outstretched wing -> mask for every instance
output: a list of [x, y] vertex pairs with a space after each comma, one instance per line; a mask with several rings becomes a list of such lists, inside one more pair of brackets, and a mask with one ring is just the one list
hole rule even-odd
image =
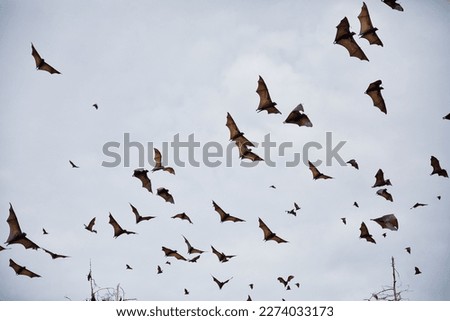
[[152, 189], [151, 182], [147, 175], [148, 172], [149, 171], [143, 168], [139, 168], [134, 170], [133, 177], [135, 177], [139, 179], [142, 183], [142, 187], [147, 189], [148, 191], [152, 193]]
[[282, 114], [281, 113], [275, 106], [277, 104], [273, 102], [271, 98], [267, 87], [262, 77], [260, 76], [259, 76], [257, 89], [256, 92], [258, 93], [260, 100], [257, 110], [259, 112], [265, 110], [270, 114], [271, 113], [278, 113]]
[[381, 91], [384, 88], [380, 86], [382, 82], [381, 80], [378, 80], [370, 84], [365, 92], [365, 94], [369, 95], [373, 102], [373, 105], [379, 108], [383, 113], [387, 114], [387, 110], [384, 99], [382, 96]]
[[341, 45], [347, 49], [350, 55], [358, 58], [361, 60], [365, 60], [369, 61], [365, 54], [353, 38], [354, 32], [350, 32], [350, 26], [347, 18], [345, 16], [337, 26], [337, 31], [334, 43]]
[[6, 244], [21, 244], [27, 249], [31, 248], [36, 250], [40, 247], [32, 241], [27, 238], [25, 233], [22, 232], [16, 215], [13, 208], [10, 202], [9, 215], [7, 220], [8, 226], [9, 224], [10, 231], [8, 239], [6, 240]]
[[383, 228], [385, 228], [393, 231], [397, 231], [399, 226], [398, 225], [398, 221], [395, 215], [393, 214], [388, 214], [374, 219], [370, 219], [376, 222]]
[[157, 169], [162, 168], [161, 154], [159, 150], [156, 148], [154, 148], [154, 156], [155, 166], [153, 170], [153, 171]]
[[383, 46], [383, 44], [375, 32], [379, 29], [373, 27], [368, 9], [365, 3], [363, 1], [363, 5], [360, 13], [358, 16], [359, 22], [360, 20], [360, 34], [359, 32], [360, 37], [364, 38], [368, 40], [370, 44], [376, 44], [382, 46]]
[[41, 276], [29, 270], [24, 266], [21, 266], [15, 262], [11, 259], [9, 261], [9, 266], [13, 268], [17, 275], [22, 275], [27, 276], [31, 278], [35, 277], [39, 277]]
[[360, 238], [362, 238], [366, 239], [366, 241], [374, 243], [376, 243], [372, 236], [369, 232], [367, 227], [363, 221], [360, 228]]

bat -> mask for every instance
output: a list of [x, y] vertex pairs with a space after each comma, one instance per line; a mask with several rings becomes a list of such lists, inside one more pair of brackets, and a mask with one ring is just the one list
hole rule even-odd
[[136, 207], [135, 207], [130, 203], [128, 204], [132, 207], [132, 211], [135, 215], [136, 219], [136, 224], [137, 224], [143, 221], [148, 220], [155, 218], [155, 216], [141, 216], [139, 212]]
[[286, 210], [285, 212], [289, 214], [291, 214], [295, 216], [296, 216], [296, 213], [294, 209], [290, 209], [292, 210]]
[[75, 165], [70, 159], [69, 162], [73, 169], [74, 168], [79, 168], [79, 166]]
[[5, 248], [2, 246], [0, 246], [0, 252], [4, 250], [7, 250], [9, 248]]
[[313, 174], [313, 178], [314, 180], [321, 179], [332, 179], [334, 178], [323, 174], [309, 161], [308, 160], [309, 168]]
[[382, 81], [380, 80], [375, 80], [377, 81], [371, 83], [368, 87], [365, 92], [365, 94], [369, 95], [373, 102], [374, 106], [379, 108], [381, 112], [387, 114], [387, 111], [384, 99], [382, 96], [381, 91], [385, 88], [381, 87]]
[[232, 222], [245, 222], [245, 220], [239, 218], [231, 215], [230, 214], [225, 212], [222, 208], [213, 201], [212, 201], [214, 209], [220, 216], [220, 221], [223, 222], [229, 221]]
[[183, 219], [181, 220], [186, 220], [190, 223], [193, 224], [193, 223], [187, 214], [183, 212], [184, 213], [180, 213], [173, 216], [171, 218], [175, 219], [176, 218]]
[[420, 203], [416, 203], [409, 209], [414, 209], [418, 207], [421, 207], [426, 206], [429, 204]]
[[177, 258], [175, 259], [179, 260], [187, 261], [186, 258], [185, 258], [175, 250], [173, 250], [169, 248], [163, 246], [162, 249], [164, 252], [166, 257], [167, 257], [171, 256]]
[[388, 189], [380, 189], [375, 193], [380, 196], [381, 196], [387, 200], [393, 202], [393, 198], [391, 194], [386, 190]]
[[40, 247], [32, 241], [27, 238], [25, 233], [21, 230], [17, 217], [10, 202], [9, 215], [7, 221], [10, 229], [10, 233], [6, 242], [7, 245], [14, 244], [22, 244], [26, 250], [30, 248], [36, 250]]
[[450, 120], [450, 113], [448, 114], [442, 118], [445, 120]]
[[45, 228], [42, 229], [43, 235], [48, 235], [48, 233], [45, 229]]
[[133, 269], [130, 265], [126, 264], [126, 269], [129, 270], [133, 270]]
[[227, 262], [232, 258], [236, 256], [237, 255], [227, 255], [222, 252], [220, 252], [217, 250], [212, 246], [211, 245], [212, 252], [218, 257], [219, 261], [223, 263]]
[[154, 148], [155, 155], [154, 156], [155, 165], [153, 169], [152, 168], [152, 172], [160, 170], [166, 171], [170, 173], [175, 175], [175, 170], [171, 167], [166, 167], [162, 165], [161, 157], [162, 158], [160, 151], [156, 148]]
[[382, 170], [380, 169], [379, 169], [376, 174], [375, 177], [376, 180], [372, 188], [377, 187], [379, 187], [387, 185], [391, 186], [392, 185], [389, 179], [384, 180], [384, 174]]
[[259, 156], [257, 154], [253, 153], [251, 149], [246, 146], [248, 145], [238, 145], [240, 156], [241, 159], [249, 159], [252, 161], [263, 161], [263, 159]]
[[62, 255], [54, 253], [46, 249], [42, 248], [42, 249], [52, 257], [52, 259], [63, 258], [69, 258], [69, 256]]
[[162, 197], [166, 202], [170, 202], [170, 203], [174, 204], [174, 199], [172, 195], [170, 194], [168, 189], [161, 187], [157, 189], [157, 195]]
[[149, 171], [143, 168], [137, 168], [139, 169], [135, 169], [133, 175], [131, 176], [138, 178], [142, 183], [142, 187], [147, 189], [150, 193], [153, 193], [152, 190], [151, 182], [147, 174], [148, 172]]
[[299, 205], [298, 204], [294, 202], [294, 207], [296, 211], [300, 210], [301, 209]]
[[171, 262], [170, 261], [166, 261], [165, 264], [170, 265], [171, 265]]
[[21, 266], [15, 262], [11, 259], [9, 259], [9, 266], [13, 268], [17, 275], [22, 275], [27, 276], [31, 278], [36, 277], [41, 277], [41, 276], [29, 270], [24, 266]]
[[252, 298], [250, 296], [249, 294], [246, 301], [252, 301]]
[[358, 16], [358, 18], [360, 22], [360, 32], [359, 34], [361, 38], [366, 38], [364, 39], [368, 40], [371, 45], [374, 44], [381, 46], [383, 46], [383, 44], [376, 33], [378, 29], [378, 28], [373, 27], [369, 13], [368, 9], [365, 3], [363, 1], [363, 5], [360, 13]]
[[302, 104], [299, 104], [292, 110], [283, 123], [289, 124], [295, 124], [301, 127], [302, 126], [311, 127], [313, 126], [310, 120], [307, 115], [303, 113], [304, 109]]
[[390, 7], [395, 10], [400, 11], [404, 11], [403, 7], [399, 4], [395, 1], [397, 0], [382, 0], [382, 2], [383, 2]]
[[353, 204], [353, 206], [357, 207], [358, 208], [359, 208], [359, 204], [355, 201]]
[[406, 247], [405, 249], [408, 254], [411, 254], [411, 247]]
[[371, 242], [375, 244], [376, 244], [376, 242], [373, 238], [371, 234], [370, 234], [366, 225], [363, 221], [361, 224], [360, 231], [360, 238], [362, 238], [366, 239], [367, 242]]
[[277, 280], [285, 286], [283, 287], [287, 287], [289, 282], [295, 277], [293, 275], [289, 275], [285, 281], [283, 277], [278, 277]]
[[185, 242], [188, 248], [188, 253], [191, 254], [200, 254], [204, 253], [204, 251], [194, 248], [186, 238], [186, 237], [183, 236]]
[[265, 83], [262, 77], [260, 76], [259, 76], [257, 89], [256, 91], [259, 96], [260, 100], [257, 110], [257, 112], [260, 112], [264, 110], [269, 114], [275, 113], [276, 114], [281, 114], [281, 112], [274, 106], [278, 105], [274, 102], [273, 102], [270, 96], [269, 92]]
[[378, 218], [372, 219], [371, 220], [376, 222], [383, 228], [385, 228], [393, 231], [397, 231], [399, 227], [398, 225], [398, 221], [395, 215], [393, 214], [388, 214]]
[[114, 238], [116, 238], [121, 235], [124, 234], [137, 234], [137, 233], [132, 231], [128, 231], [122, 228], [117, 222], [114, 218], [110, 212], [109, 214], [109, 224], [111, 224], [114, 230]]
[[188, 262], [194, 263], [198, 262], [197, 261], [200, 257], [200, 255], [198, 255], [193, 258], [188, 260]]
[[98, 104], [94, 104], [92, 105], [97, 111], [98, 109]]
[[93, 227], [95, 224], [96, 217], [95, 219], [95, 217], [92, 219], [91, 220], [87, 226], [84, 224], [85, 229], [91, 232], [96, 233], [97, 233], [97, 231], [93, 229]]
[[422, 273], [417, 266], [416, 268], [415, 266], [415, 275], [420, 274]]
[[157, 274], [159, 274], [163, 273], [162, 269], [158, 264], [157, 269]]
[[254, 284], [252, 283], [250, 284], [249, 285], [250, 289], [253, 289], [254, 288]]
[[185, 288], [184, 289], [184, 293], [185, 295], [189, 295], [189, 291]]
[[272, 240], [278, 243], [285, 243], [289, 242], [279, 237], [269, 229], [267, 225], [259, 218], [258, 217], [259, 222], [259, 226], [262, 230], [264, 235], [264, 241], [267, 241]]
[[218, 279], [211, 275], [213, 279], [213, 280], [219, 287], [219, 289], [223, 289], [221, 288], [233, 278], [231, 278], [223, 282], [219, 281]]
[[244, 133], [239, 130], [234, 120], [231, 115], [227, 112], [227, 120], [226, 125], [228, 128], [230, 132], [230, 140], [234, 141], [235, 142], [237, 146], [244, 145], [250, 146], [254, 147], [254, 144], [247, 139], [244, 135]]
[[275, 189], [277, 188], [273, 185], [269, 186], [269, 188]]
[[439, 194], [437, 197], [438, 200], [441, 200], [441, 196]]
[[387, 235], [388, 234], [384, 233], [382, 235], [385, 239]]
[[337, 31], [335, 39], [333, 44], [338, 44], [344, 46], [348, 51], [350, 56], [356, 57], [360, 59], [360, 60], [364, 60], [369, 61], [369, 60], [365, 54], [353, 38], [354, 32], [350, 32], [350, 26], [347, 17], [344, 17], [340, 22], [337, 27]]
[[448, 174], [446, 170], [441, 168], [439, 161], [436, 157], [432, 156], [431, 157], [430, 162], [431, 160], [431, 165], [433, 169], [432, 173], [429, 175], [433, 175], [436, 174], [439, 176], [447, 177], [448, 179]]
[[295, 283], [295, 284], [297, 287], [298, 289], [300, 287], [300, 283]]
[[341, 219], [344, 225], [346, 225], [346, 218], [344, 217], [342, 218]]
[[345, 163], [349, 164], [358, 170], [359, 170], [359, 166], [355, 159], [352, 159], [348, 161]]
[[36, 65], [36, 69], [46, 71], [52, 74], [57, 73], [55, 74], [59, 74], [61, 73], [47, 63], [45, 61], [39, 54], [32, 43], [31, 42], [32, 51], [32, 55], [35, 60]]

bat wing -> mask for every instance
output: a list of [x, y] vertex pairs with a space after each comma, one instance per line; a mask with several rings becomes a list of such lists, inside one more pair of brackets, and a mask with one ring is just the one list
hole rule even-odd
[[230, 132], [230, 140], [235, 140], [237, 137], [242, 135], [244, 133], [241, 133], [232, 117], [228, 112], [227, 115], [227, 120], [226, 125], [228, 128]]
[[22, 275], [27, 276], [31, 278], [35, 277], [39, 277], [41, 276], [29, 270], [24, 266], [21, 266], [15, 262], [11, 259], [9, 261], [9, 266], [13, 268], [17, 275]]
[[347, 162], [346, 163], [351, 165], [352, 166], [357, 169], [359, 169], [359, 166], [355, 159], [352, 159]]
[[383, 2], [390, 7], [395, 10], [400, 11], [404, 11], [403, 7], [400, 4], [396, 3], [396, 0], [382, 0], [382, 2]]
[[155, 166], [153, 170], [154, 171], [158, 169], [161, 169], [162, 167], [161, 155], [160, 151], [156, 148], [154, 148], [154, 156]]
[[373, 239], [371, 234], [369, 232], [367, 227], [363, 221], [360, 228], [360, 238], [364, 238], [365, 239], [369, 242], [375, 243], [376, 244], [375, 240]]
[[36, 68], [40, 68], [38, 67], [40, 66], [42, 62], [42, 58], [41, 57], [35, 48], [33, 44], [31, 44], [32, 50], [32, 55], [35, 60]]
[[373, 102], [373, 105], [379, 108], [382, 112], [386, 114], [388, 112], [387, 111], [384, 99], [382, 96], [381, 91], [384, 87], [381, 87], [382, 82], [381, 80], [377, 80], [369, 85], [365, 93], [370, 96]]
[[376, 180], [373, 186], [371, 187], [383, 186], [385, 181], [384, 178], [384, 174], [382, 170], [380, 169], [379, 169], [376, 174], [375, 177]]
[[260, 100], [257, 110], [259, 112], [265, 110], [270, 114], [271, 113], [278, 113], [282, 114], [281, 113], [275, 106], [277, 104], [273, 102], [271, 98], [267, 87], [262, 77], [260, 76], [259, 76], [257, 89], [256, 92], [258, 93]]
[[163, 170], [169, 172], [171, 174], [175, 175], [175, 170], [171, 167], [164, 167]]
[[49, 254], [52, 258], [52, 259], [63, 258], [68, 258], [68, 256], [57, 254], [52, 252], [48, 250], [43, 248], [44, 251]]
[[450, 113], [448, 114], [442, 118], [445, 120], [450, 120]]
[[172, 195], [170, 194], [168, 189], [162, 187], [157, 189], [157, 195], [161, 196], [166, 202], [170, 202], [170, 203], [174, 204], [174, 199]]
[[363, 1], [363, 5], [361, 11], [361, 12], [358, 16], [358, 18], [360, 22], [360, 34], [359, 32], [360, 37], [364, 38], [369, 41], [370, 44], [376, 44], [382, 46], [384, 46], [383, 45], [381, 41], [375, 32], [379, 29], [373, 27], [368, 9], [365, 3]]
[[252, 161], [263, 161], [263, 159], [259, 156], [251, 151], [246, 145], [238, 145], [239, 150], [241, 159], [249, 159]]
[[259, 226], [262, 230], [264, 235], [264, 240], [267, 240], [271, 238], [274, 234], [269, 228], [262, 220], [263, 219], [258, 218], [259, 220]]
[[431, 155], [430, 162], [433, 169], [433, 173], [432, 171], [431, 175], [436, 174], [437, 174], [442, 171], [439, 160], [436, 157], [432, 156]]
[[221, 221], [223, 222], [226, 218], [228, 214], [218, 205], [213, 201], [212, 200], [213, 206], [215, 210], [220, 216]]
[[43, 62], [39, 68], [39, 70], [41, 70], [49, 72], [51, 74], [60, 74], [60, 72], [50, 65], [44, 61]]
[[9, 236], [7, 240], [6, 239], [6, 244], [21, 244], [27, 249], [31, 248], [36, 250], [40, 247], [37, 244], [27, 238], [25, 233], [22, 232], [16, 215], [11, 203], [10, 204], [9, 215], [7, 220], [10, 230]]
[[186, 260], [186, 258], [185, 258], [180, 254], [176, 251], [175, 251], [168, 256], [172, 256], [179, 260], [187, 261]]
[[138, 178], [142, 183], [142, 187], [147, 189], [148, 191], [152, 193], [152, 189], [151, 182], [147, 175], [148, 171], [148, 170], [141, 168], [134, 170], [134, 172], [133, 176]]
[[323, 174], [309, 161], [308, 160], [309, 168], [313, 174], [313, 178], [314, 180], [319, 179], [332, 179], [333, 177]]
[[87, 227], [85, 224], [85, 228], [90, 231], [96, 233], [98, 232], [95, 230], [93, 230], [93, 225], [94, 227], [96, 218], [94, 217], [89, 223]]
[[297, 108], [290, 112], [284, 123], [298, 124], [296, 125], [301, 126], [311, 127], [313, 126], [310, 120], [306, 114], [299, 112], [301, 111], [296, 110]]
[[381, 217], [373, 219], [370, 219], [376, 222], [383, 228], [385, 228], [393, 231], [397, 231], [399, 226], [398, 225], [398, 221], [395, 215], [393, 214], [388, 214]]
[[387, 200], [393, 202], [393, 198], [391, 194], [386, 190], [388, 189], [381, 189], [377, 191], [376, 194], [381, 196]]
[[348, 18], [344, 17], [336, 28], [337, 28], [337, 31], [334, 43], [341, 45], [348, 50], [350, 56], [356, 57], [361, 60], [365, 60], [369, 61], [365, 54], [353, 38], [354, 32], [350, 32]]
[[126, 230], [121, 227], [113, 217], [111, 213], [109, 213], [109, 225], [110, 223], [113, 227], [114, 231], [114, 237], [116, 238], [121, 235], [125, 233], [126, 234], [136, 234], [135, 232], [129, 231]]

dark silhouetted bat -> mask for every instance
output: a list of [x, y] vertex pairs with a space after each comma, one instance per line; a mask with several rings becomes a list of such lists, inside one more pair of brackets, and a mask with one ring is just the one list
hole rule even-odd
[[250, 295], [249, 294], [246, 301], [252, 301], [252, 299]]
[[289, 282], [295, 277], [293, 275], [289, 275], [285, 281], [283, 278], [284, 277], [278, 277], [277, 280], [285, 286], [283, 287], [287, 287]]
[[357, 169], [359, 169], [359, 166], [355, 159], [352, 159], [346, 162], [346, 163], [351, 165], [352, 166]]
[[188, 253], [191, 254], [200, 254], [204, 253], [204, 251], [194, 248], [187, 239], [187, 238], [183, 236], [183, 237], [188, 249]]
[[379, 187], [387, 185], [391, 186], [392, 185], [389, 179], [385, 180], [384, 178], [384, 174], [382, 170], [380, 168], [375, 175], [376, 180], [372, 188], [377, 187]]
[[184, 290], [184, 294], [187, 295], [189, 295], [189, 291], [185, 288]]
[[236, 256], [237, 255], [227, 255], [222, 252], [220, 252], [217, 250], [212, 246], [211, 247], [212, 251], [218, 258], [220, 262], [224, 263], [229, 261], [229, 259], [230, 259]]
[[309, 167], [313, 175], [313, 179], [315, 180], [320, 179], [332, 179], [334, 178], [321, 173], [310, 161], [308, 161]]
[[85, 229], [91, 232], [96, 233], [97, 233], [97, 231], [93, 229], [93, 227], [95, 224], [96, 217], [95, 219], [95, 217], [92, 219], [91, 220], [87, 226], [84, 224]]
[[442, 118], [445, 120], [450, 120], [450, 113], [448, 114]]
[[168, 189], [161, 187], [157, 189], [157, 195], [163, 198], [166, 202], [170, 202], [170, 203], [174, 204], [174, 199], [172, 195], [170, 194]]
[[258, 217], [259, 222], [259, 226], [262, 230], [264, 235], [264, 241], [267, 241], [272, 240], [277, 242], [278, 243], [285, 243], [289, 242], [279, 237], [269, 229], [267, 225], [259, 218]]
[[188, 261], [185, 258], [175, 250], [173, 250], [169, 248], [163, 246], [162, 249], [164, 252], [166, 257], [172, 256], [178, 260]]
[[381, 87], [382, 81], [378, 80], [370, 84], [365, 92], [365, 94], [369, 95], [373, 102], [373, 105], [379, 108], [383, 113], [387, 114], [387, 111], [384, 99], [383, 98], [381, 92], [381, 91], [385, 88]]
[[294, 209], [289, 210], [285, 211], [286, 213], [291, 214], [295, 216], [296, 216], [296, 213]]
[[42, 248], [42, 249], [52, 257], [52, 259], [63, 258], [69, 258], [69, 256], [62, 255], [54, 253], [46, 249]]
[[98, 109], [98, 104], [94, 104], [92, 105], [97, 111]]
[[353, 206], [357, 207], [358, 209], [359, 207], [359, 206], [357, 202], [355, 201], [353, 204]]
[[298, 204], [294, 202], [294, 207], [296, 211], [300, 210], [301, 209], [299, 205]]
[[257, 110], [257, 112], [260, 112], [264, 110], [269, 114], [273, 113], [277, 114], [281, 114], [281, 112], [275, 107], [277, 104], [271, 100], [267, 87], [262, 77], [260, 75], [259, 77], [258, 84], [256, 92], [258, 93], [260, 100]]
[[409, 255], [410, 253], [411, 255], [411, 247], [406, 247], [405, 249]]
[[414, 209], [418, 207], [421, 207], [426, 206], [429, 204], [420, 203], [416, 203], [409, 209]]
[[382, 235], [385, 239], [387, 235], [388, 234], [384, 233]]
[[420, 274], [422, 273], [417, 266], [416, 268], [415, 266], [415, 275]]
[[376, 243], [372, 236], [369, 232], [367, 227], [363, 221], [360, 228], [360, 238], [362, 238], [366, 239], [366, 241], [374, 243]]
[[354, 32], [350, 32], [350, 26], [347, 18], [345, 16], [336, 28], [337, 28], [337, 31], [334, 43], [341, 45], [346, 48], [351, 56], [359, 58], [361, 60], [365, 60], [369, 61], [365, 54], [353, 38]]
[[79, 166], [75, 165], [70, 159], [69, 162], [73, 169], [74, 168], [79, 168]]
[[252, 152], [252, 150], [245, 145], [238, 145], [240, 156], [241, 159], [249, 159], [252, 161], [263, 161], [263, 159], [258, 155]]
[[193, 223], [187, 214], [183, 212], [184, 213], [180, 213], [173, 216], [171, 218], [175, 219], [178, 218], [183, 220], [187, 220], [189, 223], [193, 224]]
[[36, 277], [41, 277], [41, 276], [29, 270], [24, 266], [21, 266], [19, 265], [11, 259], [9, 259], [9, 266], [13, 268], [17, 275], [22, 275], [27, 276], [31, 278]]
[[4, 247], [0, 245], [0, 252], [7, 249], [9, 248], [4, 248]]
[[48, 235], [48, 233], [45, 229], [44, 227], [42, 230], [42, 231], [44, 235]]
[[287, 123], [296, 124], [300, 126], [312, 127], [313, 126], [310, 120], [307, 115], [303, 113], [304, 109], [302, 104], [299, 104], [292, 110], [283, 123]]
[[131, 176], [138, 178], [142, 183], [142, 187], [147, 189], [149, 192], [153, 193], [152, 190], [151, 182], [147, 174], [148, 172], [149, 171], [143, 168], [137, 168], [139, 169], [135, 169], [133, 175]]
[[250, 284], [249, 285], [250, 289], [253, 289], [254, 288], [254, 284], [252, 283]]
[[221, 288], [233, 278], [231, 278], [223, 282], [219, 281], [218, 279], [211, 275], [214, 281], [219, 287], [219, 289], [223, 289]]
[[142, 221], [149, 220], [155, 218], [155, 216], [141, 216], [139, 212], [136, 207], [135, 207], [130, 203], [128, 204], [132, 207], [132, 211], [135, 215], [136, 219], [136, 224], [140, 223]]
[[247, 139], [244, 135], [244, 133], [239, 130], [234, 120], [231, 115], [227, 112], [227, 120], [226, 125], [228, 128], [230, 132], [230, 140], [234, 141], [235, 142], [237, 146], [244, 145], [250, 146], [254, 147], [254, 144]]
[[390, 7], [395, 10], [400, 11], [404, 11], [403, 7], [399, 4], [395, 1], [397, 0], [382, 0], [382, 2], [383, 2]]
[[273, 185], [269, 186], [269, 188], [275, 189], [277, 188]]
[[126, 269], [129, 270], [133, 270], [133, 269], [130, 265], [126, 264]]
[[295, 284], [297, 287], [298, 289], [300, 287], [300, 283], [295, 283]]
[[341, 218], [342, 222], [346, 225], [346, 218], [344, 217], [345, 218]]
[[398, 225], [398, 221], [395, 215], [393, 214], [388, 214], [378, 218], [372, 219], [371, 220], [376, 222], [383, 228], [385, 228], [393, 231], [397, 231], [399, 226]]
[[17, 217], [10, 202], [9, 215], [7, 220], [10, 230], [9, 238], [5, 241], [7, 245], [14, 244], [21, 244], [27, 249], [31, 248], [36, 250], [40, 247], [26, 237], [26, 233], [22, 232]]
[[380, 196], [381, 196], [387, 200], [393, 202], [393, 198], [391, 194], [386, 190], [388, 189], [380, 189], [375, 193]]
[[431, 157], [430, 162], [431, 160], [431, 165], [433, 168], [433, 170], [431, 174], [430, 175], [438, 174], [438, 176], [448, 177], [448, 174], [446, 170], [441, 168], [439, 161], [436, 157], [432, 156]]
[[441, 200], [441, 196], [439, 194], [437, 197], [438, 200]]
[[358, 16], [358, 18], [360, 22], [360, 32], [359, 34], [361, 38], [364, 38], [368, 40], [371, 45], [374, 44], [378, 45], [383, 46], [383, 44], [376, 33], [378, 29], [374, 27], [373, 26], [370, 17], [368, 9], [365, 3], [363, 1], [363, 5], [360, 13]]
[[200, 255], [198, 255], [193, 258], [188, 260], [188, 262], [195, 263], [197, 262], [200, 257]]
[[172, 174], [175, 174], [175, 170], [171, 167], [166, 167], [162, 165], [161, 157], [162, 158], [160, 151], [156, 148], [154, 148], [154, 153], [155, 153], [154, 157], [155, 165], [153, 169], [152, 168], [152, 172], [160, 170], [166, 171]]
[[295, 216], [296, 216], [296, 212], [301, 209], [299, 205], [298, 207], [298, 204], [294, 202], [294, 209], [288, 210], [287, 209], [286, 213], [291, 214]]
[[45, 61], [39, 54], [32, 43], [31, 42], [32, 52], [32, 56], [34, 57], [36, 65], [36, 69], [46, 71], [52, 74], [57, 73], [55, 74], [59, 74], [61, 73], [47, 63]]
[[228, 213], [227, 213], [219, 206], [213, 201], [212, 202], [213, 206], [215, 210], [220, 216], [220, 221], [223, 222], [229, 221], [234, 222], [245, 222], [244, 220], [234, 216], [232, 216]]
[[159, 274], [163, 273], [162, 269], [158, 264], [157, 269], [157, 274]]
[[111, 213], [109, 213], [109, 224], [111, 224], [114, 230], [114, 238], [116, 238], [121, 235], [124, 234], [138, 234], [135, 232], [126, 230], [121, 227], [113, 217]]

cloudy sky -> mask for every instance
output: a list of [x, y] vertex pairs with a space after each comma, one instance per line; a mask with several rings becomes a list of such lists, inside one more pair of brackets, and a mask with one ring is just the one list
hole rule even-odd
[[[438, 157], [443, 168], [450, 169], [450, 153], [446, 145], [450, 129], [450, 121], [441, 119], [450, 112], [449, 73], [450, 32], [448, 0], [401, 1], [404, 12], [394, 11], [378, 0], [365, 1], [384, 47], [370, 45], [365, 39], [354, 38], [371, 61], [362, 61], [350, 56], [344, 47], [333, 44], [337, 24], [346, 16], [353, 32], [359, 33], [360, 1], [0, 1], [0, 3], [0, 147], [0, 239], [8, 239], [8, 208], [12, 203], [23, 231], [40, 246], [71, 258], [53, 260], [43, 251], [26, 250], [15, 244], [0, 252], [0, 300], [86, 300], [91, 292], [86, 277], [92, 263], [92, 274], [99, 288], [121, 285], [127, 297], [142, 300], [245, 300], [248, 294], [255, 300], [365, 300], [391, 283], [391, 257], [395, 257], [399, 289], [404, 291], [403, 298], [411, 300], [450, 300], [449, 210], [450, 204], [449, 179], [431, 174], [430, 156]], [[273, 168], [262, 162], [251, 168], [240, 166], [238, 150], [232, 149], [231, 159], [221, 156], [210, 159], [223, 161], [219, 167], [208, 167], [204, 162], [203, 146], [216, 142], [225, 149], [229, 143], [229, 132], [225, 125], [228, 111], [249, 140], [261, 143], [267, 134], [275, 144], [292, 143], [282, 156], [275, 147], [266, 156], [260, 144], [254, 152], [277, 163]], [[168, 187], [176, 202], [171, 204], [142, 188], [140, 181], [132, 176], [134, 168], [144, 167], [151, 171], [152, 146], [162, 149], [167, 143], [166, 162], [176, 170], [176, 176], [162, 171], [149, 174], [155, 192], [158, 187]], [[285, 165], [297, 152], [304, 158], [304, 146], [314, 141], [324, 148], [310, 149], [305, 159], [325, 162], [318, 169], [335, 179], [314, 181], [308, 167], [302, 162], [294, 167]], [[255, 113], [259, 100], [256, 90], [258, 75], [262, 75], [282, 114]], [[200, 165], [189, 164], [187, 148], [179, 153], [186, 166], [175, 165], [174, 150], [170, 147], [176, 135], [185, 142], [191, 134], [199, 145], [192, 156]], [[196, 247], [206, 251], [196, 264], [165, 258], [161, 246], [167, 246], [190, 258], [182, 234]], [[380, 112], [364, 92], [369, 84], [379, 78], [383, 83], [387, 115]], [[312, 129], [283, 123], [288, 113], [301, 102], [313, 124]], [[343, 160], [357, 159], [360, 169], [341, 165], [335, 159], [326, 165], [327, 132], [332, 147], [345, 142], [339, 153]], [[395, 200], [390, 203], [376, 194], [374, 174], [381, 168], [393, 184], [387, 188]], [[394, 212], [399, 221], [399, 231], [384, 230], [371, 219]], [[269, 227], [289, 243], [264, 242], [257, 218], [262, 218]], [[30, 43], [61, 75], [36, 70]], [[213, 200], [229, 213], [246, 220], [242, 223], [221, 223], [211, 204]], [[107, 223], [110, 212], [124, 228], [139, 233], [114, 239], [112, 227]], [[32, 279], [16, 275], [9, 266], [9, 258], [43, 276]], [[122, 159], [118, 166], [103, 166], [115, 160], [104, 153], [104, 145], [112, 142], [121, 147], [109, 149]], [[129, 202], [143, 214], [157, 216], [153, 220], [136, 225]], [[211, 253], [210, 246], [237, 257], [223, 264]], [[364, 220], [377, 245], [359, 238], [359, 228]], [[276, 278], [295, 275], [288, 292]], [[187, 212], [194, 224], [170, 218], [179, 212]], [[97, 234], [90, 233], [82, 227], [95, 217]], [[125, 137], [142, 144], [143, 154], [135, 147], [124, 146]], [[220, 291], [210, 275], [222, 280], [233, 278]], [[301, 207], [296, 217], [286, 214], [296, 201]], [[427, 203], [426, 207], [410, 209], [416, 202]], [[422, 274], [414, 276], [414, 266], [420, 267]], [[72, 169], [69, 159], [81, 168]], [[155, 273], [159, 264], [164, 273]]]

